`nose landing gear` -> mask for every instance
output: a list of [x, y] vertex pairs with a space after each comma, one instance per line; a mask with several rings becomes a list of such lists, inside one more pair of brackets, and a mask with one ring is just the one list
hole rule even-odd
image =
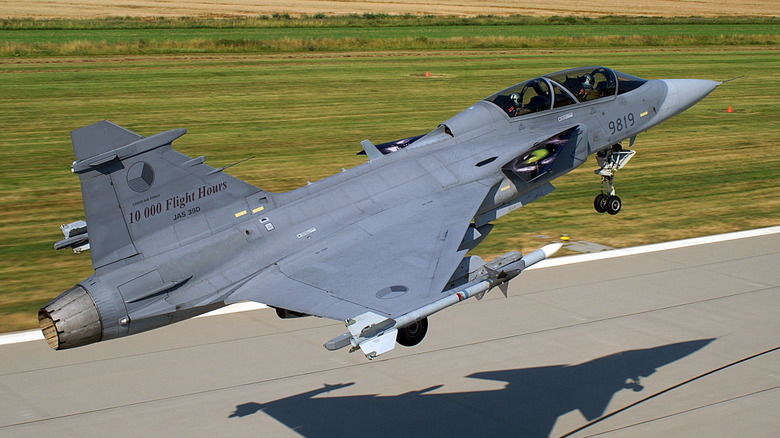
[[594, 200], [594, 207], [597, 212], [602, 213], [606, 212], [612, 215], [618, 214], [622, 207], [622, 201], [616, 194], [614, 183], [614, 177], [617, 171], [626, 165], [636, 152], [632, 150], [623, 150], [621, 144], [615, 144], [609, 150], [605, 150], [597, 153], [597, 162], [601, 167], [594, 172], [602, 177], [601, 192]]

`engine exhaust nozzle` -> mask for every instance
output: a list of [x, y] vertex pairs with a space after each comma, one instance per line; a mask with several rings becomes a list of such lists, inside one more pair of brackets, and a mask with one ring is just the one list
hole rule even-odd
[[83, 287], [77, 285], [66, 291], [39, 310], [38, 315], [39, 325], [48, 344], [55, 350], [61, 350], [80, 346], [100, 341], [102, 337], [102, 322], [93, 298]]

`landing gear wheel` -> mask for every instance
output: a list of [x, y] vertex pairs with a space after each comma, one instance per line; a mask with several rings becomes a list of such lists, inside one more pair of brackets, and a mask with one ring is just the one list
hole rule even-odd
[[407, 347], [411, 347], [420, 343], [427, 333], [428, 325], [427, 317], [421, 320], [397, 330], [397, 342], [401, 345]]
[[603, 194], [598, 194], [594, 200], [594, 206], [595, 210], [599, 213], [603, 213], [607, 211], [606, 209], [607, 205], [608, 198], [607, 196]]
[[615, 215], [621, 210], [622, 206], [621, 199], [617, 196], [610, 196], [607, 201], [606, 210], [610, 215]]

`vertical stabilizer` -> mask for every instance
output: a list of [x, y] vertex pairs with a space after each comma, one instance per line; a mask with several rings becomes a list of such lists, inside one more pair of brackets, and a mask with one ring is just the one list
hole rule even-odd
[[[102, 121], [71, 132], [76, 160], [73, 164], [73, 172], [79, 174], [94, 269], [137, 255], [147, 257], [179, 246], [181, 240], [210, 234], [238, 219], [241, 215], [233, 213], [251, 209], [259, 211], [266, 193], [253, 186], [205, 164], [205, 157], [193, 159], [174, 150], [170, 144], [185, 133], [186, 129], [178, 129], [144, 137], [108, 121]], [[229, 210], [230, 214], [211, 213], [222, 208]], [[247, 197], [260, 193], [253, 199]]]
[[[121, 163], [117, 161], [97, 171], [79, 173], [86, 219], [91, 241], [91, 253], [93, 265], [95, 269], [125, 258], [136, 255], [137, 251], [131, 240], [116, 194], [112, 187], [110, 173], [121, 168]], [[143, 139], [144, 137], [106, 120], [72, 131], [71, 136], [76, 163], [96, 157], [136, 141]]]

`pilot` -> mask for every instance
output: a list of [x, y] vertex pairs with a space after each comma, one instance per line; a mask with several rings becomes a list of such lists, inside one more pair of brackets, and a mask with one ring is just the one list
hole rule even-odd
[[517, 110], [522, 107], [522, 96], [520, 93], [514, 92], [515, 93], [511, 93], [509, 97], [510, 99], [514, 104], [514, 108]]
[[578, 93], [578, 98], [582, 101], [589, 100], [595, 98], [595, 88], [594, 90], [595, 81], [593, 75], [587, 73], [580, 77], [581, 88]]

